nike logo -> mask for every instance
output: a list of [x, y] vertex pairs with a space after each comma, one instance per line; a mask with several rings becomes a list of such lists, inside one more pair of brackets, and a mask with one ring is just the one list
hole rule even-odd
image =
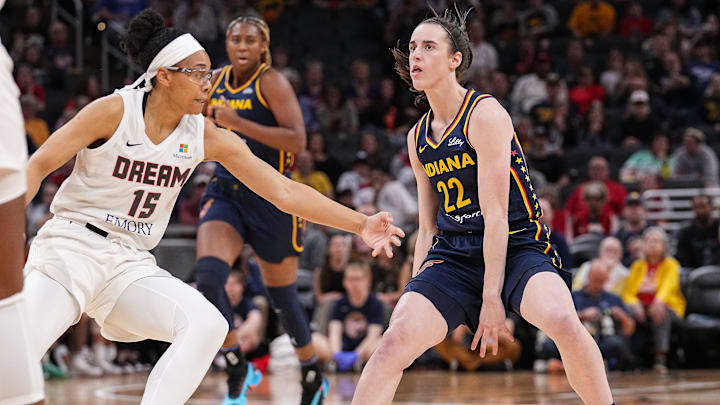
[[427, 145], [423, 145], [419, 147], [419, 153], [424, 153], [422, 152], [426, 149]]
[[224, 93], [225, 91], [225, 89], [223, 88], [219, 88], [214, 91], [218, 94]]
[[130, 147], [142, 145], [142, 143], [132, 144], [128, 142], [130, 141], [127, 141], [126, 144], [127, 147]]
[[522, 229], [511, 231], [509, 231], [509, 235], [511, 235], [522, 232], [528, 229], [526, 228], [522, 228]]

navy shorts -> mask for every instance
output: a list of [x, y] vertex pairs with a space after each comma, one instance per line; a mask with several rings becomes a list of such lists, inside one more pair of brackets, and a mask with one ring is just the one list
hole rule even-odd
[[[473, 332], [477, 329], [482, 301], [484, 278], [483, 236], [475, 234], [445, 234], [435, 236], [431, 247], [418, 275], [409, 282], [403, 292], [417, 292], [429, 299], [446, 320], [449, 334], [461, 324], [466, 324]], [[570, 289], [572, 275], [559, 267], [559, 260], [545, 242], [530, 239], [524, 240], [509, 241], [506, 261], [505, 276], [501, 297], [507, 312], [511, 311], [521, 316], [520, 307], [525, 287], [531, 276], [540, 272], [552, 272], [558, 274]]]
[[201, 202], [200, 223], [217, 220], [230, 224], [242, 237], [245, 242], [250, 244], [259, 258], [270, 263], [280, 263], [287, 257], [299, 255], [303, 250], [303, 239], [305, 224], [304, 219], [279, 210], [271, 203], [256, 194], [238, 181], [213, 177], [207, 186]]

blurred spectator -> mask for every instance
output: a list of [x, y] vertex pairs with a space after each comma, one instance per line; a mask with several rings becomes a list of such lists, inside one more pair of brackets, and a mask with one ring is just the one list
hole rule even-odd
[[625, 16], [620, 23], [620, 35], [630, 40], [634, 43], [638, 43], [640, 39], [650, 35], [653, 30], [653, 22], [649, 17], [643, 14], [643, 10], [641, 2], [637, 1], [632, 1], [627, 3]]
[[352, 142], [359, 125], [359, 120], [358, 111], [356, 105], [344, 96], [339, 86], [334, 84], [326, 86], [324, 96], [321, 102], [315, 104], [315, 111], [320, 122], [321, 128], [324, 132], [332, 134], [342, 141], [347, 141]]
[[621, 128], [621, 142], [624, 147], [636, 147], [650, 144], [650, 137], [657, 132], [660, 127], [660, 122], [654, 114], [651, 108], [649, 94], [644, 90], [634, 90], [631, 94], [628, 100], [628, 116], [623, 120]]
[[[549, 240], [552, 246], [557, 252], [561, 260], [563, 268], [570, 269], [574, 267], [574, 265], [567, 242], [563, 234], [562, 229], [552, 229]], [[539, 200], [540, 207], [543, 214], [540, 220], [540, 222], [552, 228], [553, 221], [555, 217], [555, 212], [550, 202], [547, 198], [541, 197]]]
[[585, 183], [582, 187], [582, 197], [587, 208], [579, 212], [572, 217], [573, 223], [573, 237], [575, 237], [589, 233], [595, 233], [605, 235], [610, 235], [616, 227], [617, 219], [610, 206], [607, 202], [609, 201], [609, 194], [608, 190], [602, 182], [598, 181]]
[[500, 71], [496, 71], [491, 73], [491, 85], [489, 93], [491, 93], [499, 103], [505, 107], [509, 107], [510, 86], [507, 75]]
[[205, 43], [215, 41], [218, 37], [218, 22], [216, 14], [207, 2], [199, 0], [189, 0], [186, 2], [182, 2], [175, 10], [172, 17], [174, 26], [182, 27], [199, 41]]
[[580, 71], [580, 74], [577, 85], [569, 90], [569, 99], [575, 104], [580, 115], [584, 115], [594, 101], [602, 101], [605, 96], [605, 90], [602, 85], [596, 83], [592, 69], [588, 66], [583, 66]]
[[602, 0], [586, 0], [577, 4], [573, 10], [568, 24], [574, 35], [578, 37], [605, 36], [611, 33], [615, 25], [616, 12], [612, 5]]
[[585, 55], [585, 50], [580, 39], [573, 38], [568, 41], [565, 58], [558, 63], [557, 71], [561, 78], [571, 87], [575, 86], [581, 74], [582, 69], [588, 65], [588, 61]]
[[700, 101], [698, 111], [702, 122], [712, 127], [712, 128], [716, 134], [720, 133], [720, 73], [715, 73], [712, 77], [709, 85], [705, 92], [703, 97]]
[[603, 87], [609, 99], [614, 99], [618, 90], [618, 85], [621, 79], [623, 73], [624, 59], [623, 52], [616, 48], [612, 48], [608, 53], [605, 69], [601, 74], [599, 82]]
[[328, 243], [327, 258], [323, 267], [315, 275], [315, 292], [317, 305], [322, 305], [337, 300], [345, 290], [342, 282], [343, 278], [343, 273], [349, 261], [350, 255], [350, 239], [348, 235], [342, 234], [336, 234], [331, 236]]
[[410, 127], [410, 123], [406, 113], [406, 109], [400, 101], [395, 88], [395, 82], [390, 78], [385, 78], [380, 81], [379, 96], [378, 101], [372, 104], [368, 113], [368, 123], [393, 133], [402, 134], [406, 134]]
[[335, 184], [343, 171], [343, 167], [342, 166], [335, 157], [327, 153], [327, 147], [325, 138], [322, 133], [315, 132], [308, 135], [308, 151], [311, 153], [315, 169], [327, 175], [331, 182], [331, 184]]
[[703, 266], [720, 264], [720, 257], [718, 253], [720, 250], [720, 245], [718, 242], [718, 231], [720, 223], [713, 215], [714, 207], [712, 198], [707, 195], [699, 195], [693, 198], [692, 207], [694, 216], [693, 220], [678, 230], [676, 237], [677, 243], [675, 256], [681, 265], [685, 268], [691, 270]]
[[612, 149], [612, 146], [608, 129], [605, 122], [604, 105], [600, 100], [596, 100], [591, 105], [582, 121], [583, 125], [577, 132], [577, 142], [578, 146], [589, 149], [604, 150]]
[[[620, 215], [624, 204], [627, 193], [626, 189], [620, 184], [610, 179], [609, 175], [610, 171], [608, 162], [603, 156], [593, 156], [588, 163], [588, 168], [589, 182], [596, 181], [602, 182], [605, 186], [609, 193], [609, 199], [608, 204], [612, 213], [616, 215]], [[587, 208], [582, 198], [582, 190], [583, 184], [575, 189], [566, 203], [565, 209], [569, 215], [576, 215]]]
[[373, 169], [379, 169], [387, 172], [389, 168], [389, 164], [390, 158], [387, 156], [388, 152], [386, 149], [380, 147], [379, 137], [374, 133], [370, 131], [364, 131], [360, 137], [359, 152], [364, 152], [367, 157], [367, 164]]
[[533, 106], [547, 99], [548, 95], [545, 80], [548, 74], [551, 70], [552, 63], [550, 55], [546, 53], [539, 53], [536, 58], [534, 65], [535, 71], [520, 77], [513, 88], [512, 94], [510, 99], [511, 103], [511, 107], [515, 113], [528, 113]]
[[252, 297], [245, 293], [245, 276], [242, 271], [232, 269], [225, 284], [225, 288], [230, 304], [233, 309], [234, 322], [237, 327], [237, 334], [238, 342], [243, 353], [250, 353], [257, 349], [264, 334], [263, 327], [265, 323], [262, 313], [258, 307], [253, 301]]
[[663, 33], [659, 33], [645, 41], [642, 46], [644, 52], [643, 65], [648, 75], [652, 82], [657, 83], [664, 71], [663, 64], [663, 58], [665, 54], [673, 50], [673, 43], [671, 38]]
[[471, 40], [471, 47], [473, 58], [469, 73], [471, 75], [483, 71], [487, 72], [496, 70], [499, 64], [497, 51], [493, 45], [486, 41], [484, 22], [478, 19], [474, 19], [469, 25], [468, 30], [469, 39]]
[[605, 291], [615, 294], [621, 294], [624, 289], [629, 270], [622, 264], [623, 251], [623, 247], [621, 243], [617, 238], [611, 236], [603, 239], [599, 246], [597, 258], [587, 262], [583, 263], [573, 277], [572, 290], [577, 291], [583, 290], [588, 285], [591, 269], [597, 260], [601, 261], [607, 270], [606, 281], [603, 287]]
[[641, 238], [643, 233], [650, 225], [646, 218], [646, 211], [640, 193], [634, 191], [629, 193], [625, 201], [625, 205], [622, 212], [622, 217], [618, 231], [613, 235], [622, 243], [623, 253], [622, 264], [629, 267], [634, 259], [631, 250], [631, 246], [634, 240]]
[[648, 75], [642, 62], [639, 59], [631, 58], [626, 60], [623, 68], [622, 75], [615, 89], [614, 96], [614, 100], [615, 104], [625, 104], [627, 100], [633, 92], [640, 90], [646, 92], [648, 87]]
[[551, 146], [546, 126], [536, 126], [532, 140], [532, 147], [528, 149], [527, 156], [528, 160], [531, 167], [541, 172], [546, 178], [548, 182], [555, 184], [564, 184], [568, 182], [566, 171], [565, 159], [558, 149]]
[[634, 262], [631, 268], [622, 297], [625, 302], [631, 309], [634, 317], [638, 324], [651, 328], [655, 347], [654, 366], [655, 370], [662, 373], [667, 373], [666, 355], [669, 349], [672, 321], [684, 316], [686, 303], [680, 289], [679, 275], [680, 267], [678, 261], [668, 255], [668, 240], [665, 231], [658, 227], [650, 227], [643, 234], [644, 248], [644, 258]]
[[357, 59], [351, 64], [350, 71], [351, 76], [349, 84], [345, 91], [346, 96], [354, 105], [363, 123], [368, 121], [367, 114], [370, 108], [377, 98], [377, 90], [374, 86], [371, 75], [371, 68], [368, 62], [361, 59]]
[[401, 296], [407, 283], [410, 281], [412, 269], [404, 266], [405, 260], [404, 253], [398, 248], [393, 248], [393, 257], [389, 259], [386, 255], [381, 254], [371, 260], [370, 265], [372, 271], [373, 283], [373, 290], [376, 294], [378, 299], [390, 307], [394, 308]]
[[546, 85], [547, 98], [531, 107], [530, 114], [534, 127], [534, 134], [544, 134], [547, 138], [549, 150], [553, 152], [561, 152], [562, 147], [567, 133], [567, 117], [568, 113], [567, 106], [567, 89], [556, 73], [550, 72], [547, 76], [545, 83]]
[[698, 88], [702, 89], [706, 88], [712, 76], [716, 73], [720, 72], [720, 61], [717, 60], [717, 53], [712, 44], [703, 41], [695, 45], [693, 55], [694, 56], [688, 67], [689, 74], [694, 80]]
[[662, 94], [664, 105], [672, 111], [692, 108], [692, 105], [688, 105], [687, 100], [697, 99], [697, 92], [687, 72], [684, 70], [682, 61], [680, 55], [676, 52], [672, 51], [663, 55], [663, 64], [664, 72], [660, 79], [659, 86], [660, 93]]
[[182, 199], [179, 204], [178, 211], [178, 222], [183, 224], [194, 225], [198, 224], [201, 209], [200, 204], [206, 186], [210, 180], [210, 176], [203, 174], [194, 174], [192, 182], [192, 189], [189, 195]]
[[670, 151], [670, 146], [668, 138], [665, 134], [660, 132], [655, 134], [652, 138], [650, 149], [646, 149], [640, 150], [632, 154], [623, 165], [620, 171], [620, 180], [624, 183], [635, 183], [642, 182], [645, 177], [654, 177], [664, 179], [668, 179], [672, 175], [676, 162], [676, 158], [669, 155]]
[[15, 76], [16, 74], [16, 81], [19, 89], [22, 95], [30, 95], [34, 96], [36, 103], [36, 107], [38, 111], [44, 110], [45, 100], [45, 90], [40, 84], [36, 82], [33, 76], [32, 70], [28, 64], [20, 64], [16, 69]]
[[[261, 14], [254, 8], [249, 0], [227, 0], [222, 2], [223, 6], [218, 17], [218, 26], [219, 32], [224, 33], [229, 25], [230, 22], [239, 16], [250, 16], [261, 17]], [[274, 68], [276, 60], [275, 47], [271, 50], [273, 51], [272, 57]], [[281, 70], [284, 66], [280, 65]]]
[[513, 42], [518, 37], [519, 21], [514, 2], [501, 2], [501, 6], [494, 11], [490, 19], [490, 26], [491, 36], [495, 37], [504, 42]]
[[685, 130], [683, 137], [683, 146], [673, 156], [675, 160], [674, 169], [671, 176], [675, 179], [684, 180], [697, 180], [701, 182], [704, 187], [718, 187], [718, 159], [714, 151], [705, 144], [705, 136], [703, 132], [698, 129], [690, 127]]
[[544, 0], [528, 0], [529, 6], [519, 14], [520, 26], [520, 35], [525, 36], [529, 35], [542, 36], [552, 34], [558, 23], [558, 14], [554, 7], [550, 4], [545, 4]]
[[38, 202], [30, 204], [27, 209], [27, 214], [28, 236], [34, 236], [46, 221], [52, 217], [49, 209], [54, 197], [58, 190], [59, 186], [46, 180], [42, 185], [40, 193], [41, 197]]
[[380, 342], [385, 323], [385, 311], [383, 305], [371, 291], [372, 275], [368, 266], [363, 263], [353, 262], [348, 264], [347, 268], [344, 274], [343, 283], [347, 292], [334, 304], [328, 330], [328, 339], [338, 370], [345, 371], [352, 369], [356, 364], [360, 366], [368, 361]]
[[25, 41], [21, 63], [28, 65], [30, 68], [34, 81], [43, 86], [48, 88], [48, 61], [45, 57], [43, 49], [44, 49], [44, 40], [40, 37], [36, 35], [32, 35]]
[[47, 123], [44, 119], [37, 117], [37, 114], [39, 107], [37, 100], [33, 95], [28, 94], [21, 97], [21, 104], [23, 116], [25, 124], [25, 130], [34, 148], [37, 149], [49, 138], [50, 134], [49, 128]]
[[296, 155], [295, 168], [292, 173], [292, 179], [297, 182], [302, 183], [311, 187], [329, 198], [333, 198], [333, 187], [327, 175], [320, 171], [315, 170], [312, 155], [308, 150], [300, 152]]
[[58, 21], [52, 24], [49, 29], [49, 34], [50, 44], [45, 49], [45, 58], [50, 61], [51, 65], [54, 70], [56, 75], [60, 75], [59, 80], [64, 80], [63, 74], [74, 68], [75, 63], [73, 50], [70, 48], [68, 37], [68, 28], [65, 23]]
[[367, 153], [363, 151], [356, 152], [356, 154], [352, 169], [343, 173], [339, 178], [336, 189], [339, 192], [346, 190], [350, 190], [353, 194], [358, 192], [363, 187], [367, 187], [370, 183], [370, 168], [368, 161]]
[[25, 2], [29, 5], [25, 10], [22, 23], [16, 25], [13, 35], [16, 34], [22, 34], [22, 37], [27, 38], [32, 35], [36, 35], [45, 40], [47, 34], [45, 22], [40, 8], [32, 4], [34, 2]]
[[416, 226], [417, 222], [418, 208], [417, 200], [409, 193], [403, 184], [396, 180], [391, 179], [387, 173], [381, 170], [376, 169], [371, 172], [372, 186], [375, 192], [375, 196], [374, 200], [378, 210], [390, 212], [393, 217], [393, 223], [399, 227], [408, 230]]
[[660, 26], [670, 21], [674, 21], [678, 23], [680, 33], [687, 37], [691, 37], [701, 28], [702, 18], [700, 11], [686, 0], [670, 0], [670, 7], [663, 8], [658, 14], [656, 18], [656, 24]]

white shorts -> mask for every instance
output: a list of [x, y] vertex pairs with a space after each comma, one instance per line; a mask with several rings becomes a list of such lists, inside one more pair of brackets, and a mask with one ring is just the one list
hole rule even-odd
[[27, 159], [27, 150], [24, 123], [19, 101], [19, 91], [12, 76], [12, 61], [4, 47], [0, 44], [0, 181], [0, 204], [13, 200], [25, 193], [26, 189], [26, 181], [25, 170]]
[[146, 277], [173, 277], [171, 274], [157, 266], [155, 258], [150, 252], [138, 249], [112, 241], [87, 229], [84, 225], [62, 218], [55, 217], [47, 222], [40, 230], [32, 243], [24, 272], [26, 276], [32, 271], [42, 272], [65, 287], [78, 303], [81, 312], [85, 312], [101, 326], [103, 337], [114, 341], [129, 342], [143, 340], [146, 338], [105, 324], [105, 319], [112, 310], [123, 291], [133, 282]]

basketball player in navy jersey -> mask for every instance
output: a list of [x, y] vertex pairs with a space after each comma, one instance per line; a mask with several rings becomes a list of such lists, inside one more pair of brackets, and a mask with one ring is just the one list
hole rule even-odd
[[[86, 312], [101, 326], [103, 337], [126, 342], [151, 338], [172, 343], [150, 373], [141, 405], [178, 405], [186, 403], [200, 383], [227, 335], [229, 325], [220, 312], [197, 291], [158, 266], [150, 251], [162, 238], [181, 189], [199, 163], [209, 159], [220, 163], [253, 190], [281, 208], [317, 222], [359, 233], [374, 252], [392, 255], [392, 244], [399, 245], [402, 231], [391, 225], [391, 214], [383, 213], [370, 217], [357, 213], [282, 175], [253, 154], [242, 140], [201, 116], [211, 88], [210, 59], [200, 44], [189, 34], [165, 26], [161, 14], [147, 8], [130, 21], [124, 47], [131, 59], [146, 71], [134, 84], [90, 103], [39, 148], [28, 161], [26, 203], [36, 195], [43, 178], [75, 156], [75, 169], [57, 192], [50, 209], [55, 216], [44, 224], [33, 241], [25, 268], [25, 293], [31, 337], [28, 341], [36, 368], [48, 347]], [[242, 392], [259, 381], [248, 367]], [[247, 403], [244, 394], [234, 402]], [[12, 377], [0, 386], [16, 382]], [[2, 370], [13, 365], [2, 363]]]
[[[319, 405], [328, 391], [328, 384], [318, 369], [305, 312], [298, 298], [296, 284], [298, 257], [303, 248], [302, 240], [305, 224], [303, 219], [283, 212], [242, 184], [222, 166], [218, 166], [206, 190], [201, 206], [196, 265], [198, 289], [219, 308], [230, 324], [230, 331], [223, 347], [228, 366], [229, 400], [237, 396], [246, 364], [239, 346], [231, 308], [224, 287], [231, 266], [242, 251], [243, 243], [250, 243], [255, 251], [271, 302], [285, 330], [290, 336], [302, 366], [302, 405]], [[230, 23], [226, 32], [226, 51], [231, 63], [214, 73], [207, 114], [220, 126], [230, 129], [244, 139], [252, 152], [282, 174], [287, 175], [293, 160], [293, 154], [305, 150], [306, 138], [303, 119], [296, 96], [289, 82], [277, 71], [270, 67], [270, 31], [264, 20], [254, 17], [239, 17]]]
[[570, 294], [568, 273], [561, 269], [559, 258], [549, 243], [549, 229], [538, 221], [542, 214], [524, 156], [507, 112], [493, 97], [466, 89], [459, 84], [471, 63], [472, 55], [465, 27], [466, 15], [454, 10], [425, 20], [415, 28], [409, 43], [409, 56], [395, 48], [396, 68], [401, 77], [416, 91], [428, 100], [431, 108], [408, 134], [408, 151], [417, 182], [420, 216], [420, 228], [415, 250], [413, 276], [393, 313], [389, 328], [363, 372], [354, 395], [353, 404], [390, 404], [403, 371], [418, 356], [441, 341], [460, 324], [468, 325], [475, 333], [472, 348], [480, 344], [479, 354], [483, 357], [488, 349], [497, 354], [499, 337], [513, 339], [505, 325], [506, 311], [513, 311], [548, 334], [558, 345], [570, 384], [586, 404], [609, 405], [613, 402], [599, 349], [577, 317]]

